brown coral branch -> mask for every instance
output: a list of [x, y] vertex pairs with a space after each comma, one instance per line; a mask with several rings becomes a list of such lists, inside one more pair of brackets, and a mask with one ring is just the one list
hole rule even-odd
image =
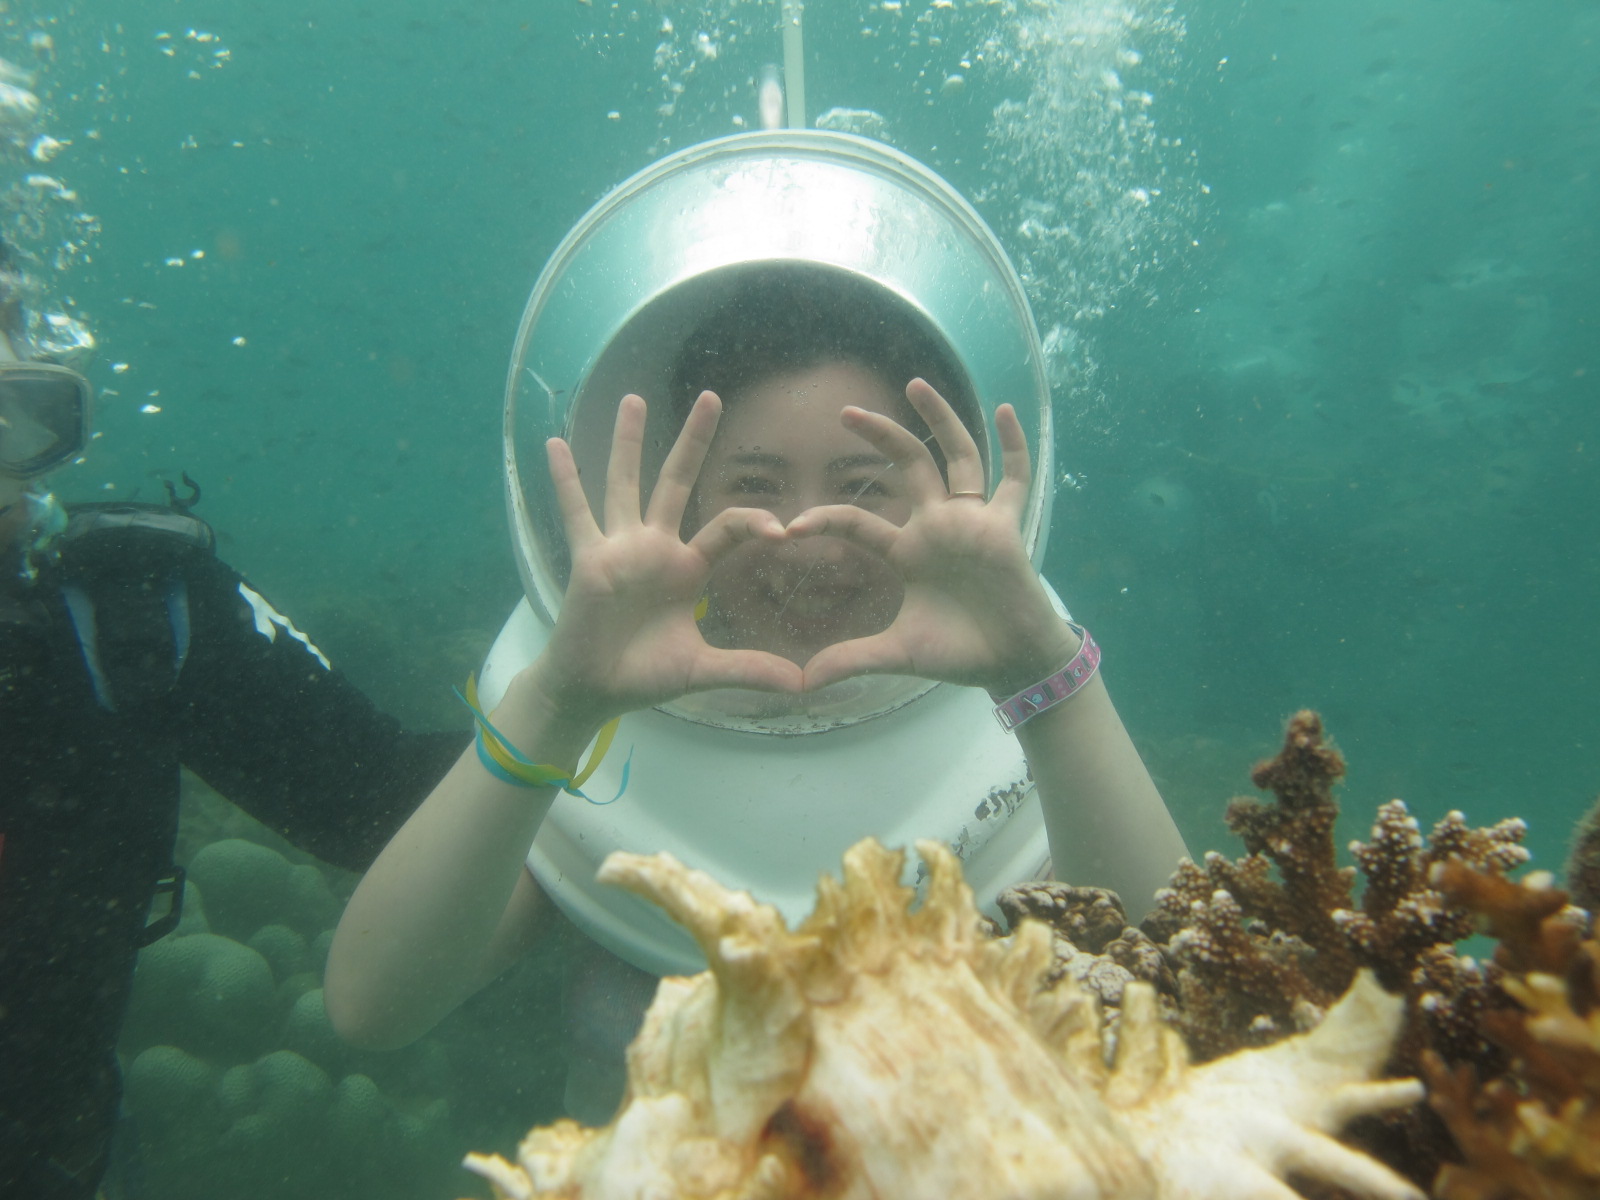
[[1556, 919], [1568, 906], [1568, 893], [1548, 885], [1548, 875], [1539, 878], [1543, 886], [1514, 882], [1504, 877], [1478, 870], [1456, 860], [1435, 864], [1430, 873], [1430, 882], [1453, 903], [1481, 916], [1485, 932], [1500, 941], [1495, 960], [1510, 971], [1520, 974], [1529, 972], [1564, 973], [1582, 939], [1582, 929], [1570, 921]]
[[1332, 785], [1346, 773], [1344, 759], [1325, 739], [1321, 717], [1304, 709], [1289, 720], [1281, 753], [1253, 768], [1251, 782], [1275, 795], [1276, 803], [1266, 804], [1245, 797], [1229, 803], [1225, 820], [1252, 855], [1263, 855], [1276, 865], [1282, 880], [1282, 901], [1275, 925], [1308, 943], [1316, 953], [1307, 975], [1323, 994], [1321, 1003], [1338, 994], [1349, 984], [1357, 965], [1336, 925], [1333, 914], [1350, 907], [1354, 870], [1337, 867], [1333, 836], [1339, 808], [1332, 794]]
[[1447, 1126], [1465, 1161], [1444, 1167], [1434, 1184], [1438, 1200], [1591, 1200], [1600, 1194], [1600, 1012], [1594, 1003], [1600, 992], [1600, 943], [1586, 937], [1588, 915], [1567, 905], [1568, 897], [1543, 874], [1520, 884], [1452, 861], [1434, 866], [1432, 880], [1446, 896], [1477, 914], [1500, 941], [1494, 959], [1500, 971], [1499, 1003], [1484, 1010], [1478, 1022], [1482, 1035], [1499, 1048], [1508, 1062], [1503, 1076], [1489, 1077], [1471, 1062], [1452, 1067], [1437, 1053], [1424, 1054], [1422, 1066], [1429, 1085], [1429, 1102]]

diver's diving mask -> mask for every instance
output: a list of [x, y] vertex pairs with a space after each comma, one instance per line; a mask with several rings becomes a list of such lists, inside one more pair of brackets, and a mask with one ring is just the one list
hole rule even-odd
[[93, 390], [87, 379], [72, 369], [54, 364], [10, 362], [0, 364], [0, 471], [18, 478], [33, 478], [66, 462], [82, 451], [88, 440]]

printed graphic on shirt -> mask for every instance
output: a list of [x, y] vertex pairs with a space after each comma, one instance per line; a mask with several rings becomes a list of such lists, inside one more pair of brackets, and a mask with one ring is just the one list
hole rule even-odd
[[280, 627], [292, 638], [303, 644], [325, 669], [332, 669], [329, 660], [287, 617], [275, 610], [265, 598], [241, 581], [238, 592], [252, 608], [256, 630], [270, 641], [275, 641]]

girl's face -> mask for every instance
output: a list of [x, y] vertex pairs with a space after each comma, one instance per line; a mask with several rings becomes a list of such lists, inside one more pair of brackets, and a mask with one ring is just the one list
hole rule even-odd
[[[767, 508], [786, 523], [811, 506], [852, 503], [900, 525], [910, 517], [911, 507], [900, 469], [839, 423], [841, 409], [850, 404], [902, 420], [908, 405], [886, 381], [867, 369], [840, 361], [765, 380], [729, 403], [704, 467], [688, 519], [694, 528], [729, 507]], [[801, 664], [828, 644], [881, 632], [895, 618], [904, 593], [896, 573], [879, 557], [837, 537], [821, 536], [779, 545], [747, 543], [726, 556], [711, 577], [705, 635], [714, 646], [767, 650]]]

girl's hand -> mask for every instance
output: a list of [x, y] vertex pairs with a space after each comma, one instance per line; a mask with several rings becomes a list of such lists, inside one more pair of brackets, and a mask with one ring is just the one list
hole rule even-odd
[[845, 538], [883, 557], [904, 581], [905, 598], [896, 619], [882, 633], [825, 647], [806, 663], [803, 680], [808, 690], [863, 673], [897, 673], [985, 688], [995, 695], [1010, 695], [1058, 669], [1078, 650], [1078, 639], [1055, 610], [1023, 546], [1020, 524], [1032, 474], [1025, 436], [1013, 407], [1003, 404], [995, 415], [1004, 471], [992, 498], [984, 499], [984, 468], [977, 444], [946, 400], [922, 379], [909, 383], [906, 396], [936, 436], [949, 468], [949, 488], [926, 444], [888, 416], [853, 407], [844, 408], [840, 421], [890, 459], [910, 483], [913, 513], [903, 527], [850, 504], [812, 508], [788, 524], [790, 538], [827, 534]]
[[569, 444], [557, 437], [547, 443], [548, 459], [572, 557], [571, 574], [559, 617], [545, 652], [529, 669], [532, 681], [563, 721], [597, 727], [612, 717], [710, 688], [737, 687], [796, 692], [803, 684], [800, 668], [780, 657], [758, 651], [717, 649], [704, 642], [694, 614], [714, 564], [736, 546], [751, 539], [782, 540], [786, 535], [778, 518], [761, 509], [733, 508], [718, 514], [686, 543], [680, 534], [684, 513], [721, 415], [721, 402], [713, 392], [703, 392], [666, 460], [642, 516], [640, 470], [647, 405], [637, 395], [624, 396], [618, 410], [608, 467], [603, 530], [590, 509]]

